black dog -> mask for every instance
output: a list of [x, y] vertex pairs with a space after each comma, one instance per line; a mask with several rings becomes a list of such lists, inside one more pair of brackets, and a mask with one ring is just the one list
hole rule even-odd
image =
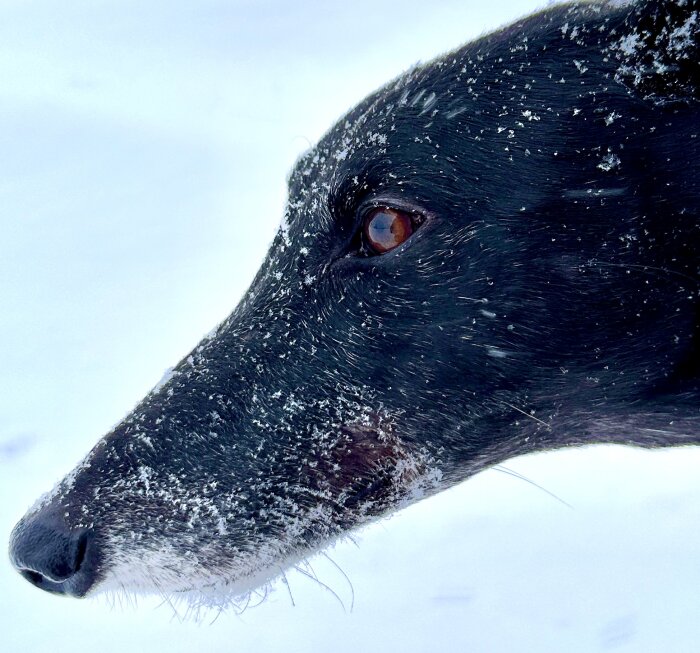
[[430, 492], [434, 493], [508, 457], [535, 450], [601, 441], [657, 446], [700, 442], [699, 328], [700, 172], [700, 19], [697, 0], [650, 0], [624, 6], [590, 3], [561, 6], [539, 13], [400, 77], [349, 112], [292, 170], [286, 219], [253, 285], [234, 313], [92, 451], [85, 461], [19, 523], [12, 536], [11, 559], [20, 572], [41, 589], [78, 596], [106, 587], [197, 593], [198, 600], [222, 602], [264, 582], [334, 537]]

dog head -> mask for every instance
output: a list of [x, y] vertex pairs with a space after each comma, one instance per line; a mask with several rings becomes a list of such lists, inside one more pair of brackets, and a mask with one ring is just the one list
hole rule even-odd
[[222, 602], [277, 575], [281, 569], [345, 532], [512, 455], [569, 444], [606, 440], [665, 445], [698, 440], [698, 262], [700, 194], [699, 29], [695, 2], [661, 0], [620, 7], [589, 3], [551, 8], [402, 75], [351, 110], [295, 166], [289, 178], [289, 199], [283, 223], [253, 284], [234, 312], [89, 453], [84, 462], [20, 521], [12, 536], [11, 558], [23, 575], [42, 589], [79, 596], [104, 587], [190, 593], [201, 601]]

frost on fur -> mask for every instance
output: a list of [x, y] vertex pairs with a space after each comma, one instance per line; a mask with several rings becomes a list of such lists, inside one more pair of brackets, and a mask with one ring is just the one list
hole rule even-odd
[[[195, 606], [228, 606], [347, 533], [515, 455], [556, 447], [605, 441], [658, 447], [699, 441], [700, 352], [698, 252], [700, 248], [700, 117], [698, 113], [698, 11], [694, 0], [649, 0], [635, 4], [575, 3], [550, 8], [403, 74], [350, 110], [292, 169], [284, 218], [258, 274], [238, 307], [163, 379], [146, 398], [96, 445], [85, 461], [19, 523], [12, 535], [11, 555], [17, 570], [41, 589], [76, 596], [123, 589], [186, 597]], [[377, 249], [369, 235], [378, 214], [391, 246]]]

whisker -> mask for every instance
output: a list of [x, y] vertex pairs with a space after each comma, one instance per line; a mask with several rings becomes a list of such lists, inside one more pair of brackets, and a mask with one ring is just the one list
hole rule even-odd
[[549, 430], [551, 430], [551, 426], [536, 416], [531, 414], [516, 406], [505, 401], [501, 400], [501, 403], [509, 407], [527, 417], [539, 423], [545, 427]]
[[344, 578], [348, 584], [350, 588], [351, 593], [351, 597], [350, 612], [354, 610], [355, 594], [354, 587], [349, 577], [344, 571], [326, 552], [322, 551], [321, 555], [331, 563], [339, 572]]
[[503, 473], [523, 481], [537, 488], [568, 508], [574, 510], [573, 506], [552, 492], [530, 479], [516, 471], [501, 465], [496, 465], [491, 468], [502, 473]]
[[304, 567], [308, 569], [313, 579], [318, 580], [318, 577], [314, 569], [309, 560], [304, 560], [299, 563], [300, 564], [304, 565]]
[[336, 599], [342, 608], [344, 612], [347, 612], [345, 605], [341, 598], [331, 587], [319, 580], [316, 576], [311, 574], [307, 571], [299, 566], [295, 566], [295, 569], [301, 574], [311, 580], [315, 582], [318, 586], [327, 591]]
[[249, 604], [249, 608], [255, 608], [259, 606], [264, 603], [268, 596], [269, 590], [269, 585], [267, 584], [261, 588], [253, 591], [251, 594], [255, 594], [257, 597], [257, 602]]
[[250, 605], [251, 599], [251, 595], [252, 593], [250, 591], [246, 593], [245, 601], [242, 605], [237, 605], [236, 607], [237, 611], [237, 615], [242, 615], [247, 610]]
[[292, 607], [296, 607], [296, 606], [291, 589], [288, 579], [283, 569], [280, 568], [281, 575], [281, 579], [286, 588], [288, 592]]
[[159, 606], [168, 605], [172, 611], [172, 615], [171, 620], [175, 619], [181, 624], [183, 623], [183, 619], [179, 612], [175, 606], [170, 595], [164, 591], [158, 580], [151, 574], [149, 574], [149, 579], [155, 588], [162, 600]]

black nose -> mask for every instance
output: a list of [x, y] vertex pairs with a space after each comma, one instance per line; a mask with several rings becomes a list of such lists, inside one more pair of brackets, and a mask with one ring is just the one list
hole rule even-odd
[[12, 563], [24, 578], [39, 588], [50, 592], [78, 597], [83, 597], [96, 582], [98, 569], [98, 552], [93, 531], [87, 528], [71, 530], [56, 513], [41, 511], [28, 515], [17, 524], [11, 536], [9, 553]]

